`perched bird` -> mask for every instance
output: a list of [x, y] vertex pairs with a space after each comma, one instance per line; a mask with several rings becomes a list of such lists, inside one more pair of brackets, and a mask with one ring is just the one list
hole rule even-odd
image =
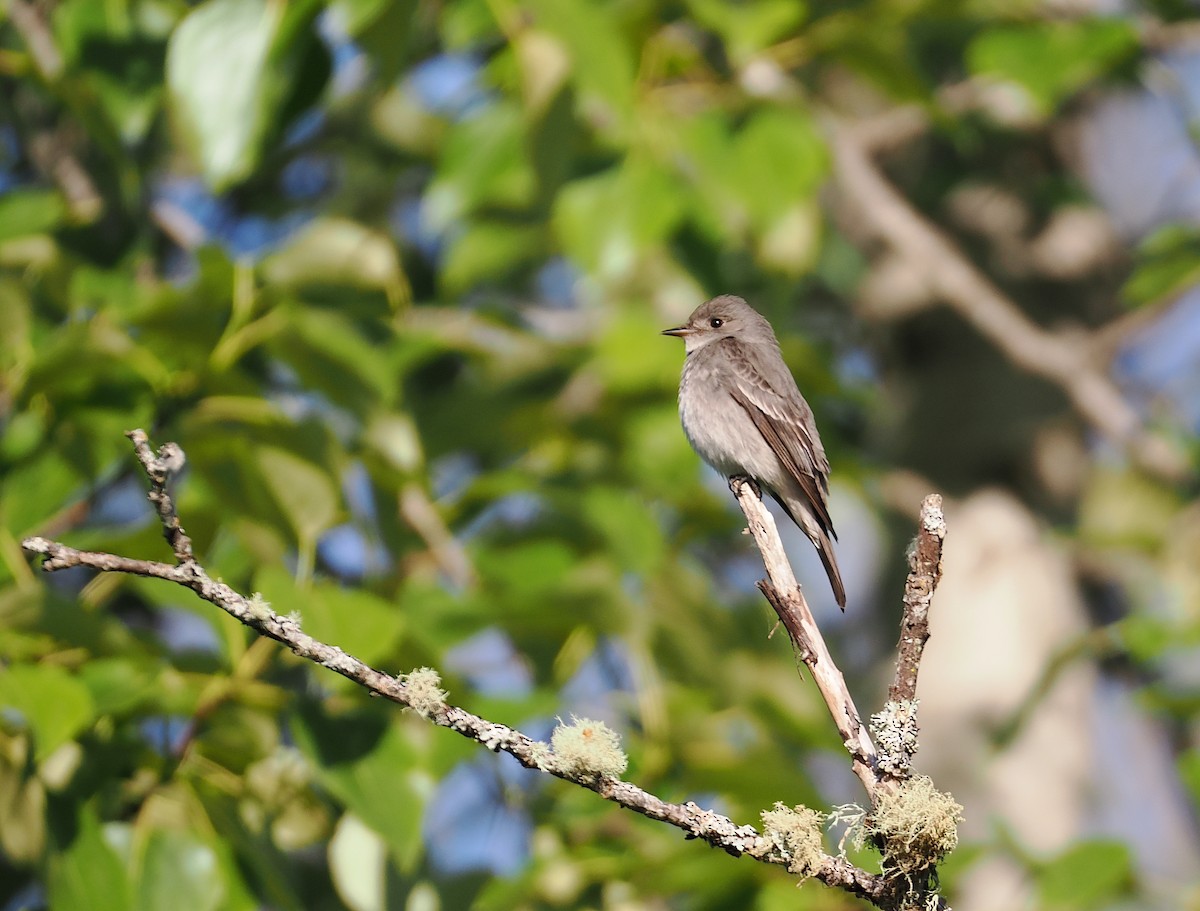
[[814, 544], [827, 573], [838, 605], [844, 609], [847, 598], [830, 538], [837, 540], [827, 505], [830, 466], [819, 437], [812, 412], [783, 359], [780, 347], [770, 323], [739, 296], [722, 295], [705, 302], [692, 313], [685, 325], [662, 331], [685, 340], [686, 352], [679, 393], [679, 409], [684, 432], [693, 448], [707, 463], [729, 478], [746, 477], [766, 489]]

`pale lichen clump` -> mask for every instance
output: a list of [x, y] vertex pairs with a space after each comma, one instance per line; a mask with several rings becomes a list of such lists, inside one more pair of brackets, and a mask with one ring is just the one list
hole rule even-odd
[[407, 674], [400, 675], [400, 679], [406, 689], [409, 707], [423, 717], [429, 717], [446, 706], [447, 692], [441, 688], [441, 677], [435, 670], [427, 667], [421, 667]]
[[761, 814], [764, 836], [769, 839], [787, 862], [787, 869], [794, 874], [807, 878], [818, 872], [825, 858], [822, 836], [823, 813], [801, 805], [791, 808], [777, 801], [773, 809], [765, 811]]
[[902, 783], [896, 792], [881, 794], [875, 808], [866, 821], [868, 832], [878, 843], [883, 854], [885, 870], [908, 874], [917, 872], [938, 863], [958, 845], [957, 824], [962, 821], [962, 807], [950, 794], [938, 791], [929, 777], [917, 776]]
[[910, 772], [912, 760], [919, 748], [917, 717], [918, 701], [914, 700], [887, 701], [882, 711], [871, 716], [871, 732], [879, 751], [877, 761], [880, 769], [896, 777], [906, 776]]
[[551, 736], [551, 746], [562, 770], [569, 774], [606, 776], [617, 778], [626, 770], [628, 763], [626, 755], [621, 751], [618, 735], [600, 721], [572, 716], [571, 724], [559, 723]]
[[254, 592], [250, 598], [246, 601], [247, 612], [252, 619], [261, 623], [269, 619], [273, 614], [270, 602], [266, 600], [260, 592]]
[[553, 762], [553, 754], [550, 745], [540, 741], [535, 741], [531, 744], [529, 757], [534, 766], [542, 771], [549, 771]]

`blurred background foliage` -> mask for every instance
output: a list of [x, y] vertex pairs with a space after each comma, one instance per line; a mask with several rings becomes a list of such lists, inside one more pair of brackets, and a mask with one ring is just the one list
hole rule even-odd
[[[725, 488], [689, 451], [674, 412], [681, 348], [657, 335], [713, 293], [742, 293], [772, 319], [834, 463], [834, 508], [852, 606], [839, 616], [806, 541], [788, 541], [863, 710], [876, 711], [882, 696], [916, 506], [929, 489], [948, 493], [951, 536], [927, 667], [922, 762], [966, 807], [965, 843], [942, 872], [957, 909], [1198, 908], [1200, 510], [1194, 472], [1200, 409], [1200, 160], [1194, 140], [1200, 83], [1194, 3], [646, 0], [6, 0], [0, 45], [0, 909], [110, 909], [832, 909], [858, 906], [846, 896], [722, 854], [395, 711], [165, 583], [76, 573], [40, 578], [18, 547], [32, 533], [138, 557], [169, 558], [122, 431], [139, 426], [187, 451], [178, 508], [209, 572], [300, 617], [307, 631], [393, 673], [428, 664], [442, 671], [454, 702], [545, 738], [556, 715], [601, 717], [624, 733], [632, 780], [670, 800], [694, 799], [748, 823], [777, 800], [823, 807], [860, 798], [834, 730], [751, 584], [761, 569]], [[1151, 430], [1193, 461], [1169, 476], [1144, 470], [1081, 417], [1058, 386], [1027, 374], [965, 318], [938, 303], [832, 186], [831, 124], [883, 123], [882, 174], [1035, 322], [1082, 346]], [[916, 113], [917, 129], [886, 127], [895, 111]]]

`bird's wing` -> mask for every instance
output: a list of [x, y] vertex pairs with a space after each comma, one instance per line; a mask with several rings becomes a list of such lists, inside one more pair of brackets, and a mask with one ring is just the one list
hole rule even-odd
[[727, 351], [732, 373], [732, 396], [745, 411], [810, 503], [813, 514], [823, 529], [836, 538], [827, 506], [829, 463], [819, 438], [811, 409], [800, 393], [791, 374], [783, 363], [768, 376], [751, 359], [748, 347], [735, 339], [728, 338], [719, 342]]

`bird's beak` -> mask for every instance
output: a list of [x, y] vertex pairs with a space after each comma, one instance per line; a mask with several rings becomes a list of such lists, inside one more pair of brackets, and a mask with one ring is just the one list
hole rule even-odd
[[663, 335], [683, 338], [691, 334], [696, 331], [686, 326], [681, 326], [664, 330], [660, 333]]

